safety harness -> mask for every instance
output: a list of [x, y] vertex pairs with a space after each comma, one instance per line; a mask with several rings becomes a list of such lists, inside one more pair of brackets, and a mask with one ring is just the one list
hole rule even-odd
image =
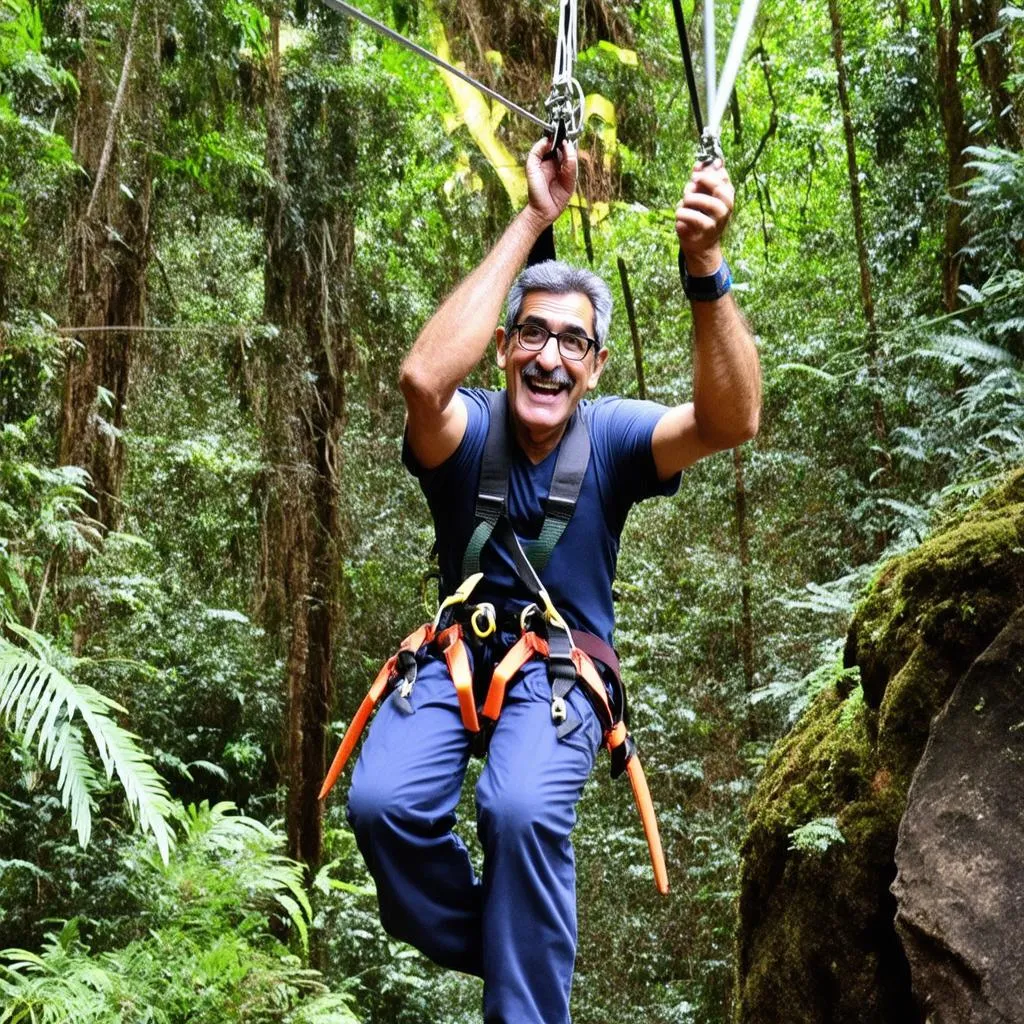
[[[347, 729], [320, 791], [320, 799], [325, 798], [342, 772], [376, 706], [389, 690], [396, 708], [407, 715], [415, 712], [410, 700], [421, 658], [443, 656], [456, 691], [463, 725], [473, 737], [473, 753], [484, 756], [508, 690], [523, 667], [534, 658], [545, 659], [552, 690], [551, 718], [560, 740], [583, 724], [571, 714], [567, 699], [574, 687], [581, 686], [601, 724], [604, 744], [611, 756], [611, 778], [628, 775], [647, 839], [657, 890], [668, 893], [667, 871], [648, 785], [627, 725], [627, 706], [616, 653], [603, 639], [587, 632], [571, 629], [555, 607], [539, 576], [573, 515], [590, 458], [590, 440], [585, 409], [578, 406], [562, 439], [546, 504], [544, 521], [539, 537], [524, 548], [507, 517], [510, 436], [506, 393], [487, 393], [491, 413], [475, 507], [475, 524], [463, 557], [463, 582], [441, 600], [435, 619], [409, 634], [381, 669]], [[484, 575], [479, 569], [481, 552], [490, 539], [508, 552], [519, 580], [531, 600], [516, 613], [514, 625], [488, 602], [470, 604], [470, 596]], [[482, 644], [499, 630], [520, 634], [494, 666], [483, 701], [478, 705], [467, 644]], [[603, 664], [615, 679], [615, 686], [607, 687], [597, 663]]]

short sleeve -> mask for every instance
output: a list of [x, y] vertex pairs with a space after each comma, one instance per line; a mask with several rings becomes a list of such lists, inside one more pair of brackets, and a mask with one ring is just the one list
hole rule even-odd
[[461, 388], [457, 392], [462, 396], [467, 408], [467, 421], [466, 430], [460, 444], [448, 459], [433, 469], [425, 469], [413, 453], [408, 441], [407, 428], [403, 436], [402, 461], [407, 470], [418, 479], [424, 492], [428, 497], [454, 480], [464, 480], [470, 474], [477, 474], [489, 425], [489, 408], [485, 390]]
[[682, 473], [677, 473], [665, 480], [659, 479], [652, 449], [652, 438], [655, 427], [669, 408], [657, 403], [632, 399], [606, 398], [593, 403], [589, 413], [592, 439], [596, 454], [602, 464], [602, 479], [605, 484], [604, 501], [617, 518], [624, 519], [630, 505], [650, 497], [673, 495], [678, 489]]

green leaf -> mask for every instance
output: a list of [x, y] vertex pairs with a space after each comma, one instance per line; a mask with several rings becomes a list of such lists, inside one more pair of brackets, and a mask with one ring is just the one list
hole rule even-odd
[[606, 40], [600, 40], [597, 44], [598, 49], [610, 53], [616, 57], [622, 64], [633, 67], [638, 67], [639, 63], [638, 56], [635, 50], [620, 47]]
[[816, 367], [802, 363], [783, 363], [778, 366], [779, 371], [801, 373], [816, 377], [833, 384], [838, 383], [838, 379], [833, 375]]
[[108, 781], [116, 776], [125, 791], [129, 811], [143, 830], [153, 834], [165, 863], [173, 837], [170, 824], [171, 802], [164, 783], [134, 736], [116, 723], [109, 713], [125, 709], [88, 685], [77, 683], [67, 674], [83, 661], [58, 654], [42, 635], [12, 623], [9, 628], [31, 647], [28, 651], [0, 638], [0, 716], [28, 747], [38, 735], [38, 753], [50, 770], [57, 770], [62, 805], [68, 810], [80, 843], [84, 848], [90, 839], [93, 796], [100, 788], [100, 777], [87, 753], [79, 720], [86, 726]]
[[832, 845], [845, 843], [845, 839], [839, 829], [836, 817], [820, 817], [812, 820], [790, 832], [790, 850], [806, 853], [813, 853], [818, 854], [826, 852]]

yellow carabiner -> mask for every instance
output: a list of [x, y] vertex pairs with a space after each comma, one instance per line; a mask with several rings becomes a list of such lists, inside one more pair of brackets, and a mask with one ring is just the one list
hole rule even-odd
[[547, 621], [552, 624], [564, 630], [571, 635], [568, 625], [554, 606], [546, 589], [542, 588], [539, 593], [544, 605], [544, 614]]
[[[496, 631], [496, 613], [493, 605], [485, 602], [477, 606], [472, 615], [470, 622], [475, 635], [480, 639], [485, 639]], [[485, 624], [481, 627], [478, 623], [478, 619], [482, 616]]]
[[468, 576], [459, 586], [456, 591], [444, 600], [439, 607], [433, 623], [433, 629], [437, 629], [443, 613], [448, 607], [465, 602], [484, 574], [479, 572]]

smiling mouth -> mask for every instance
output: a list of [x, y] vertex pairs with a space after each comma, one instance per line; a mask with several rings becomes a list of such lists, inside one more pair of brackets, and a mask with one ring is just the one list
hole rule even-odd
[[525, 385], [530, 392], [539, 396], [553, 396], [569, 389], [570, 385], [566, 382], [553, 377], [543, 376], [536, 373], [524, 373], [522, 378]]

